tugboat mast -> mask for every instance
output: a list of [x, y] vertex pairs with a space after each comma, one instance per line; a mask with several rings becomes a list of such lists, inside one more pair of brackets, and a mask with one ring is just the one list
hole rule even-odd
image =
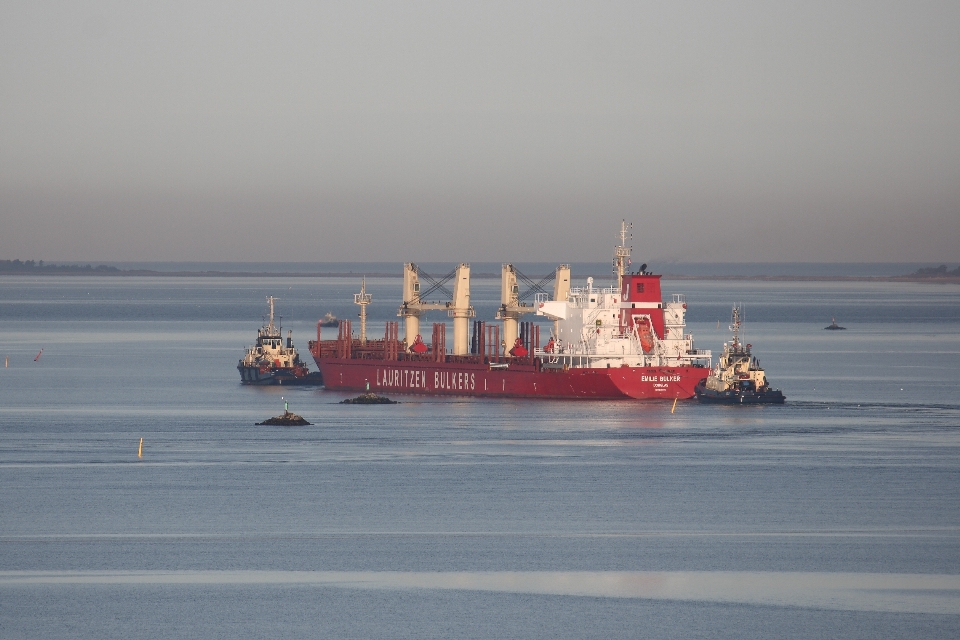
[[269, 334], [272, 335], [275, 333], [274, 320], [274, 300], [275, 300], [273, 296], [268, 296], [267, 298], [269, 305], [269, 322], [268, 324]]
[[733, 332], [733, 340], [732, 345], [734, 349], [739, 349], [740, 345], [739, 336], [739, 331], [742, 323], [741, 320], [740, 305], [735, 305], [732, 310], [732, 323], [729, 327], [729, 330]]

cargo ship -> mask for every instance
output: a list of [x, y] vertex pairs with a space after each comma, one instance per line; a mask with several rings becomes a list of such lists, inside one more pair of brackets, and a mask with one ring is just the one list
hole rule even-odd
[[[340, 321], [335, 339], [324, 339], [318, 324], [317, 339], [308, 345], [328, 389], [351, 391], [355, 390], [428, 395], [572, 399], [687, 399], [695, 396], [695, 388], [711, 371], [711, 351], [695, 349], [693, 337], [685, 331], [686, 301], [678, 293], [665, 303], [661, 293], [661, 276], [647, 272], [645, 264], [631, 273], [630, 225], [623, 221], [613, 260], [613, 287], [596, 287], [589, 277], [585, 287], [570, 288], [570, 267], [562, 264], [556, 269], [552, 293], [523, 275], [511, 264], [501, 266], [501, 304], [495, 322], [476, 321], [469, 293], [470, 265], [462, 263], [444, 279], [425, 278], [430, 287], [421, 292], [420, 271], [415, 263], [404, 264], [403, 300], [398, 312], [404, 324], [404, 338], [399, 338], [399, 321], [387, 321], [383, 339], [366, 338], [366, 307], [372, 300], [363, 290], [354, 300], [362, 307], [360, 336], [354, 334], [351, 321]], [[429, 343], [420, 334], [420, 319], [427, 311], [442, 311], [454, 319], [452, 348], [448, 352], [446, 323], [434, 323]], [[552, 330], [541, 340], [540, 324], [520, 321], [528, 313], [552, 322]], [[450, 301], [428, 303], [427, 298], [453, 281]], [[521, 296], [519, 281], [531, 288]]]
[[723, 350], [716, 367], [705, 380], [699, 383], [695, 388], [696, 396], [700, 402], [719, 404], [784, 404], [785, 397], [780, 389], [772, 388], [759, 361], [752, 353], [752, 344], [743, 344], [740, 334], [742, 324], [740, 306], [734, 306], [732, 310], [732, 321], [730, 328], [733, 334], [732, 340], [724, 344]]
[[251, 347], [247, 348], [244, 356], [239, 362], [237, 367], [243, 384], [268, 385], [287, 385], [322, 384], [322, 379], [319, 373], [309, 371], [306, 363], [302, 361], [292, 341], [292, 331], [285, 340], [282, 335], [282, 328], [274, 324], [274, 309], [275, 297], [267, 297], [269, 308], [269, 320], [258, 332], [256, 343]]

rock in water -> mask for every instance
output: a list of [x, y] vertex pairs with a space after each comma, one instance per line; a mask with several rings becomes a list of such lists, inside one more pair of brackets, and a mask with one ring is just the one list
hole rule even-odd
[[372, 393], [365, 393], [355, 398], [342, 400], [340, 404], [397, 404], [397, 402], [385, 397]]
[[281, 426], [301, 426], [312, 425], [302, 417], [286, 410], [283, 415], [271, 418], [261, 423], [256, 423], [258, 427], [262, 425]]

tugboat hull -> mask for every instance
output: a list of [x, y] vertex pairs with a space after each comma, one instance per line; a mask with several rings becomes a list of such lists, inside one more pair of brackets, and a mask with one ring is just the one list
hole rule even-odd
[[297, 375], [287, 370], [269, 370], [265, 372], [258, 367], [252, 366], [244, 366], [240, 364], [238, 368], [241, 378], [241, 383], [247, 385], [323, 385], [323, 380], [321, 372], [310, 372], [305, 375]]
[[785, 397], [780, 389], [767, 389], [763, 391], [741, 390], [729, 390], [717, 391], [709, 389], [701, 382], [695, 388], [695, 394], [699, 402], [713, 404], [781, 404], [785, 403]]

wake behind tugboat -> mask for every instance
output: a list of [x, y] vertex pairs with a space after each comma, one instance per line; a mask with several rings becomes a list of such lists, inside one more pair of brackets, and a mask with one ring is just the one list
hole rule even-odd
[[733, 333], [733, 340], [725, 344], [717, 366], [706, 379], [697, 384], [695, 391], [698, 401], [706, 403], [733, 404], [784, 404], [785, 398], [780, 389], [771, 388], [766, 378], [764, 370], [751, 352], [752, 345], [741, 343], [739, 333], [741, 325], [740, 310], [739, 306], [734, 306], [732, 312], [732, 323], [730, 328]]

